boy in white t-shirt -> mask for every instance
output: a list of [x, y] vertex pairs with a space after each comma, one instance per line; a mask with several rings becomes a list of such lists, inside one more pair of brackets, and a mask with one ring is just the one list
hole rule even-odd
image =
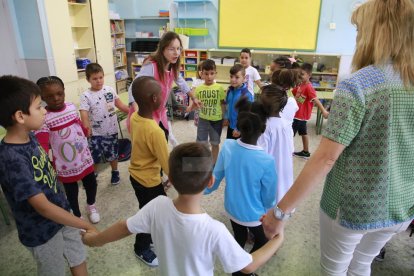
[[241, 65], [245, 68], [245, 82], [250, 93], [254, 96], [254, 84], [257, 84], [260, 88], [263, 86], [261, 80], [260, 74], [258, 73], [257, 69], [252, 66], [251, 65], [251, 53], [250, 49], [246, 48], [245, 48], [241, 50], [240, 55], [240, 61]]
[[232, 273], [240, 270], [245, 273], [251, 273], [270, 259], [282, 243], [283, 236], [279, 235], [268, 242], [260, 249], [251, 254], [243, 250], [234, 239], [223, 223], [216, 221], [203, 211], [201, 204], [204, 189], [213, 185], [214, 180], [212, 176], [212, 155], [210, 150], [204, 145], [200, 143], [186, 143], [175, 147], [171, 153], [169, 160], [170, 171], [169, 178], [179, 194], [177, 199], [172, 200], [164, 196], [157, 197], [145, 206], [135, 215], [126, 220], [121, 221], [100, 233], [83, 233], [83, 242], [90, 246], [101, 246], [109, 242], [118, 240], [134, 233], [151, 233], [158, 258], [161, 275], [214, 275], [214, 259], [219, 259], [226, 273]]

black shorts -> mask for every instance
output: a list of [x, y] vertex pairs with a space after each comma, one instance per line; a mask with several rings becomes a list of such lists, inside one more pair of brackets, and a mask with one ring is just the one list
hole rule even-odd
[[297, 132], [298, 132], [300, 136], [307, 135], [307, 121], [305, 121], [294, 119], [292, 126], [294, 134], [295, 136]]

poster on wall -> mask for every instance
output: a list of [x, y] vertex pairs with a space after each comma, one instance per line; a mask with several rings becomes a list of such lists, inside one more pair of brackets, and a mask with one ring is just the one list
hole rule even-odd
[[321, 4], [321, 0], [303, 0], [299, 1], [285, 0], [219, 0], [219, 26], [218, 43], [220, 48], [241, 48], [246, 47], [258, 49], [268, 49], [314, 51], [316, 48]]

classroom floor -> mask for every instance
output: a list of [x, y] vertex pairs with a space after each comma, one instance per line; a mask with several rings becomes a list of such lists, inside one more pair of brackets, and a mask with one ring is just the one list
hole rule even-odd
[[[320, 275], [319, 264], [319, 224], [318, 217], [320, 195], [322, 190], [322, 184], [305, 202], [298, 207], [295, 214], [286, 226], [284, 244], [274, 257], [262, 268], [257, 271], [258, 275]], [[103, 229], [119, 220], [133, 215], [138, 209], [138, 204], [129, 180], [128, 169], [129, 161], [119, 164], [119, 169], [121, 173], [121, 184], [117, 186], [110, 186], [109, 181], [110, 170], [109, 166], [104, 166], [99, 170], [97, 203], [102, 219], [97, 228]], [[157, 269], [152, 269], [146, 266], [134, 256], [133, 251], [134, 236], [131, 236], [120, 241], [112, 243], [100, 248], [88, 248], [88, 268], [90, 275], [157, 275]], [[8, 227], [0, 217], [0, 275], [35, 275], [36, 266], [29, 252], [19, 243], [14, 222]], [[387, 253], [383, 262], [374, 262], [372, 266], [372, 275], [414, 275], [414, 238], [409, 238], [409, 232], [407, 231], [394, 237], [387, 245]], [[223, 184], [218, 191], [205, 197], [203, 201], [203, 207], [212, 217], [223, 222], [231, 229], [229, 221], [224, 215], [223, 206]], [[196, 136], [196, 129], [192, 121], [181, 121], [175, 120], [173, 124], [173, 132], [179, 142], [187, 142], [194, 141]], [[316, 113], [309, 125], [311, 152], [315, 150], [322, 136], [315, 136], [315, 121]], [[302, 159], [294, 158], [294, 172], [296, 177], [306, 162]], [[217, 263], [215, 275], [225, 275], [220, 265]], [[295, 143], [296, 149], [301, 149], [301, 139], [296, 136]], [[81, 189], [81, 209], [84, 210], [85, 196]], [[175, 193], [170, 189], [169, 196], [173, 197]]]

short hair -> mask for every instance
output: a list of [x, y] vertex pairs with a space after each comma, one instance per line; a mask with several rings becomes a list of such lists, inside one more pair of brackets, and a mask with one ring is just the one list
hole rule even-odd
[[213, 164], [211, 150], [203, 143], [190, 142], [192, 143], [183, 143], [174, 148], [171, 153], [169, 159], [169, 177], [173, 185], [179, 194], [198, 194], [206, 188], [212, 176], [212, 168]]
[[87, 65], [85, 70], [86, 78], [88, 79], [90, 78], [92, 74], [101, 73], [105, 74], [103, 69], [102, 66], [97, 63], [91, 63]]
[[239, 101], [236, 104], [236, 109], [239, 113], [237, 119], [237, 129], [240, 131], [242, 139], [244, 137], [248, 138], [255, 137], [259, 137], [265, 131], [266, 127], [266, 122], [268, 115], [264, 105], [260, 101], [256, 101], [252, 103], [248, 101], [247, 97], [241, 97]]
[[36, 83], [40, 88], [41, 89], [42, 89], [47, 86], [55, 84], [61, 85], [62, 87], [63, 88], [64, 88], [64, 84], [62, 80], [59, 77], [55, 76], [49, 76], [47, 77], [43, 77], [38, 79]]
[[251, 50], [248, 48], [243, 48], [240, 53], [241, 55], [241, 53], [245, 53], [249, 54], [250, 58], [251, 56]]
[[210, 59], [209, 59], [202, 61], [201, 69], [205, 71], [216, 70], [216, 66], [214, 61]]
[[30, 106], [33, 101], [37, 97], [41, 95], [40, 88], [36, 84], [29, 80], [15, 76], [6, 75], [1, 77], [0, 78], [0, 125], [6, 128], [13, 126], [15, 123], [13, 119], [13, 115], [20, 110], [25, 114], [30, 115]]
[[310, 75], [312, 74], [312, 72], [313, 66], [309, 63], [303, 63], [300, 68], [304, 71]]
[[239, 72], [242, 72], [243, 77], [246, 73], [245, 72], [245, 68], [240, 64], [236, 64], [234, 65], [230, 68], [230, 75], [235, 75]]
[[291, 69], [292, 67], [292, 63], [289, 59], [289, 58], [285, 56], [281, 56], [273, 60], [274, 63], [280, 66], [279, 67], [281, 70], [282, 68]]
[[138, 107], [142, 107], [142, 106], [147, 104], [150, 98], [155, 92], [159, 92], [161, 91], [161, 87], [159, 83], [154, 77], [148, 76], [140, 76], [133, 81], [132, 86], [132, 94], [135, 101], [138, 105]]

